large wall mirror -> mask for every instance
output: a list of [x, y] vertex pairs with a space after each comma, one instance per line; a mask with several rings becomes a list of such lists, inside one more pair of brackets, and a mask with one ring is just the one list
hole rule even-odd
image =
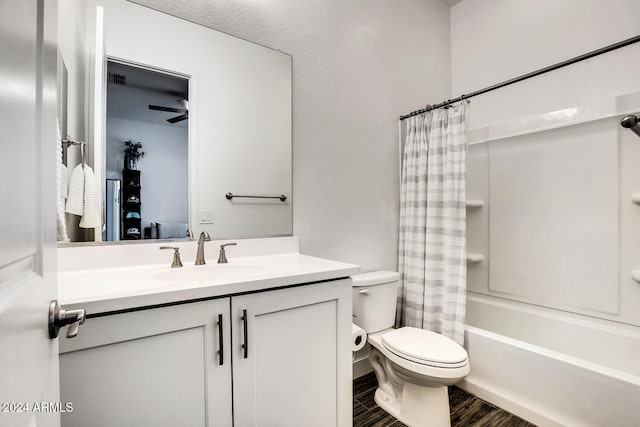
[[[58, 239], [61, 244], [83, 242], [152, 241], [187, 237], [187, 229], [196, 235], [205, 230], [214, 238], [238, 238], [292, 235], [291, 112], [291, 56], [125, 0], [59, 0], [59, 71], [59, 115], [61, 150], [59, 158]], [[69, 212], [69, 200], [77, 207]]]

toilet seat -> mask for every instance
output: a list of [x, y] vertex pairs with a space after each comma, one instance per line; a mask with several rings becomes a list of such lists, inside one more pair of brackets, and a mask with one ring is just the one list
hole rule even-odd
[[384, 347], [389, 351], [399, 357], [424, 365], [441, 368], [459, 368], [468, 364], [468, 357], [464, 348], [445, 336], [434, 332], [412, 327], [404, 327], [392, 330], [383, 334], [381, 340]]

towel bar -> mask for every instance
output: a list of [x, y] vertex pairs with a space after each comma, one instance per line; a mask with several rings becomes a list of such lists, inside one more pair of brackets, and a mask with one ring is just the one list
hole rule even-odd
[[81, 162], [83, 166], [86, 165], [86, 155], [85, 151], [86, 143], [85, 141], [78, 141], [74, 140], [67, 135], [67, 138], [62, 140], [61, 141], [63, 148], [63, 155], [64, 163], [67, 163], [66, 156], [66, 148], [73, 145], [79, 145], [81, 154]]
[[229, 200], [230, 200], [234, 198], [259, 198], [274, 199], [278, 199], [283, 202], [287, 200], [287, 196], [283, 194], [279, 196], [268, 196], [246, 195], [235, 195], [230, 192], [229, 192], [224, 196]]

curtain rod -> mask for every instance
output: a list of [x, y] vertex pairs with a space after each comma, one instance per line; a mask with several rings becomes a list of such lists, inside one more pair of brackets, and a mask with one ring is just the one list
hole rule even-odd
[[537, 70], [485, 88], [454, 98], [432, 106], [429, 105], [422, 109], [414, 111], [406, 115], [400, 116], [400, 120], [421, 114], [434, 109], [445, 107], [454, 103], [504, 87], [549, 72], [614, 50], [636, 43], [640, 41], [640, 35], [630, 38], [584, 54], [556, 64], [542, 68]]

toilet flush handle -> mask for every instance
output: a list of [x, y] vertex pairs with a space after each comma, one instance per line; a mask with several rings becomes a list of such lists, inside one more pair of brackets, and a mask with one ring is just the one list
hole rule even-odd
[[363, 290], [359, 290], [358, 293], [362, 295], [368, 296], [369, 294], [369, 290], [367, 289], [361, 289]]

